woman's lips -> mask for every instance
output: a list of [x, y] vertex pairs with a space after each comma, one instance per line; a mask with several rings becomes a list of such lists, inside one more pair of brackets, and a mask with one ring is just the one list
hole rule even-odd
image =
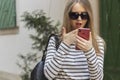
[[81, 23], [76, 23], [76, 26], [79, 27], [83, 24]]

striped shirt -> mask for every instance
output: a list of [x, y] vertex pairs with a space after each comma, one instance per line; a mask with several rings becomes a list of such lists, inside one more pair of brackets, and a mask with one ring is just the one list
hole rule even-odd
[[102, 39], [100, 38], [97, 39], [97, 42], [101, 53], [100, 53], [97, 55], [96, 56], [95, 49], [93, 48], [87, 52], [83, 52], [82, 50], [77, 50], [75, 49], [75, 45], [73, 45], [67, 46], [65, 43], [61, 42], [58, 49], [56, 50], [55, 42], [55, 38], [53, 37], [51, 37], [48, 44], [46, 60], [45, 59], [44, 73], [46, 77], [50, 80], [103, 80], [103, 70], [104, 54], [104, 44]]

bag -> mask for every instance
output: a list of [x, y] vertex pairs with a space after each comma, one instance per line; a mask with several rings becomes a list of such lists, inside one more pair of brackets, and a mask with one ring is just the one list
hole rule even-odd
[[44, 64], [45, 60], [41, 60], [38, 64], [37, 62], [37, 65], [36, 65], [31, 73], [31, 80], [49, 80], [45, 77], [44, 72]]
[[51, 36], [54, 36], [55, 37], [56, 49], [58, 48], [59, 42], [58, 36], [54, 34], [51, 34], [49, 37], [47, 44], [43, 53], [42, 60], [39, 62], [37, 64], [33, 69], [31, 73], [30, 78], [32, 80], [49, 80], [45, 77], [44, 72], [44, 66], [46, 54], [45, 53], [47, 50], [48, 43]]

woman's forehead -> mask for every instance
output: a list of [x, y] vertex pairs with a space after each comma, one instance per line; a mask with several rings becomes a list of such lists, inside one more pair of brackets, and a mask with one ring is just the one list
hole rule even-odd
[[71, 11], [76, 12], [85, 12], [87, 10], [83, 7], [84, 6], [79, 3], [77, 3], [72, 7]]

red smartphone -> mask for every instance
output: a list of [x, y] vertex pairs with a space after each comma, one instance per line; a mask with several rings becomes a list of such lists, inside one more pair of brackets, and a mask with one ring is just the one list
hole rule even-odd
[[[87, 40], [89, 40], [90, 33], [90, 29], [88, 28], [79, 28], [78, 31], [78, 36], [79, 36]], [[76, 47], [77, 51], [78, 50], [80, 49]]]
[[87, 40], [89, 40], [90, 29], [88, 28], [82, 28], [78, 29], [78, 36], [79, 36]]

